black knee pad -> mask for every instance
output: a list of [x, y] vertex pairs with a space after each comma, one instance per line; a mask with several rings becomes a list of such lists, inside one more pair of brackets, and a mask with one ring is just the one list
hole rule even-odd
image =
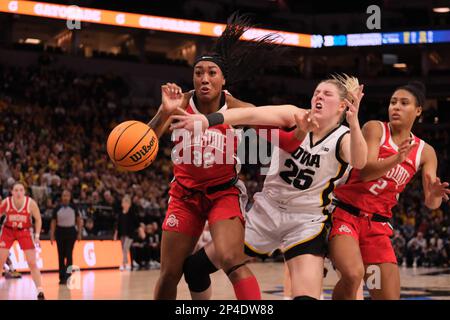
[[212, 263], [206, 254], [204, 248], [202, 248], [193, 255], [189, 256], [184, 262], [183, 269], [185, 280], [188, 285], [190, 291], [196, 292], [200, 292], [204, 291], [209, 288], [211, 282], [209, 274], [216, 272], [218, 270]]
[[315, 298], [310, 296], [304, 295], [302, 296], [297, 296], [292, 299], [294, 300], [318, 300]]

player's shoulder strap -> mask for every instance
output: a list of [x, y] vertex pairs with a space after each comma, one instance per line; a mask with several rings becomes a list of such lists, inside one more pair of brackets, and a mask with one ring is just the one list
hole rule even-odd
[[338, 137], [336, 141], [335, 152], [335, 156], [336, 158], [341, 164], [346, 165], [348, 164], [342, 159], [342, 158], [340, 155], [341, 145], [343, 138], [348, 134], [350, 134], [350, 129], [347, 127], [343, 125], [341, 125], [338, 129], [336, 133], [336, 134]]

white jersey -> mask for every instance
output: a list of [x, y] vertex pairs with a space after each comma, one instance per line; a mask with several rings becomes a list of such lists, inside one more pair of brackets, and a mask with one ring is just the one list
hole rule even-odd
[[266, 198], [277, 204], [281, 208], [292, 209], [296, 212], [302, 213], [325, 214], [327, 206], [331, 203], [332, 193], [336, 186], [346, 181], [349, 171], [349, 164], [343, 161], [339, 155], [339, 146], [342, 139], [349, 130], [346, 126], [340, 125], [314, 144], [312, 140], [312, 132], [307, 136], [291, 154], [274, 145], [270, 168], [265, 180], [262, 192]]

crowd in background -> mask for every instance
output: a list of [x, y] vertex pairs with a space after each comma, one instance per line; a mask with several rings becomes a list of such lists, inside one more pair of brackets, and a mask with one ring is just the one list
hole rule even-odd
[[[131, 103], [130, 91], [125, 80], [117, 76], [80, 74], [64, 69], [55, 69], [50, 65], [42, 63], [29, 68], [14, 68], [0, 65], [0, 196], [7, 197], [14, 181], [24, 181], [28, 193], [38, 202], [43, 219], [43, 239], [48, 234], [53, 210], [57, 204], [64, 189], [71, 190], [74, 204], [78, 207], [84, 220], [83, 237], [104, 239], [113, 237], [122, 198], [127, 194], [131, 195], [138, 222], [131, 249], [135, 261], [143, 268], [152, 268], [159, 259], [159, 245], [162, 223], [167, 205], [169, 184], [172, 177], [170, 137], [166, 136], [161, 139], [158, 157], [151, 167], [141, 172], [133, 173], [117, 170], [109, 159], [105, 147], [108, 134], [114, 126], [124, 120], [135, 119], [147, 122], [156, 111], [156, 106], [136, 106]], [[448, 265], [450, 258], [450, 221], [448, 204], [444, 204], [441, 209], [429, 210], [423, 205], [421, 179], [415, 179], [400, 198], [399, 204], [394, 211], [394, 227], [396, 231], [393, 241], [399, 262], [409, 266], [437, 266]], [[273, 86], [273, 92], [254, 83], [243, 87], [242, 94], [235, 92], [235, 96], [256, 104], [295, 103], [306, 106], [310, 98], [300, 95], [296, 96], [286, 92], [279, 86]], [[449, 180], [448, 155], [449, 137], [447, 129], [418, 130], [417, 135], [435, 147], [440, 161], [439, 175], [445, 180]], [[246, 183], [250, 197], [262, 188], [264, 178], [255, 166], [245, 166], [241, 176]], [[389, 91], [381, 109], [378, 105], [361, 115], [361, 124], [386, 109]], [[425, 117], [424, 122], [432, 123], [432, 119]]]

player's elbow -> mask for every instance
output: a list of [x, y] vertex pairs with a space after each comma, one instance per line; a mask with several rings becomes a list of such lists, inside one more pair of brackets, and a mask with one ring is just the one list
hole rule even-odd
[[367, 162], [367, 160], [365, 159], [356, 159], [352, 161], [351, 166], [356, 169], [361, 170], [366, 166]]

